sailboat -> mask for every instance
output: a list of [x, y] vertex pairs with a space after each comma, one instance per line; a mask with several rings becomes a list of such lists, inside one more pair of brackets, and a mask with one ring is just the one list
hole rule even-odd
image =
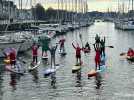
[[[129, 15], [130, 15], [130, 13], [133, 13], [134, 12], [134, 9], [133, 9], [133, 0], [132, 0], [132, 8], [131, 11], [128, 12], [128, 18], [121, 19], [119, 18], [118, 21], [115, 21], [115, 28], [122, 29], [122, 30], [134, 30], [134, 19], [133, 18], [129, 18], [130, 17]], [[132, 15], [131, 17], [133, 17]], [[130, 2], [130, 1], [129, 2]], [[130, 3], [129, 3], [130, 4]]]

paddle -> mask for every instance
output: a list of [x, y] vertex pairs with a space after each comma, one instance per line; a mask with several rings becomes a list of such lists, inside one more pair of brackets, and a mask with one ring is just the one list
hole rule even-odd
[[114, 48], [114, 46], [106, 46], [104, 47]]
[[83, 35], [79, 34], [79, 37], [81, 41], [82, 45], [83, 48], [84, 46], [83, 45], [82, 36]]
[[[109, 46], [104, 46], [106, 47], [113, 48], [115, 47], [111, 45]], [[89, 44], [95, 45], [95, 42], [94, 44], [92, 43]]]
[[128, 53], [123, 52], [119, 54], [121, 55], [119, 56], [124, 56]]
[[19, 56], [18, 59], [18, 60], [24, 63], [25, 65], [26, 63], [26, 61], [22, 60]]
[[[113, 48], [115, 47], [111, 45], [109, 46], [104, 46], [106, 47]], [[95, 44], [89, 43], [93, 45]]]

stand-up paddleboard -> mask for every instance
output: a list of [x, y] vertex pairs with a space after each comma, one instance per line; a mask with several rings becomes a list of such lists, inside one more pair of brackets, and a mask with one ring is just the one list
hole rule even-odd
[[100, 65], [100, 69], [94, 70], [89, 71], [88, 74], [88, 78], [91, 77], [96, 76], [98, 74], [96, 73], [104, 72], [106, 69], [106, 65], [102, 65], [101, 67]]
[[63, 51], [59, 51], [59, 54], [63, 56], [67, 54], [66, 52], [62, 50]]
[[106, 65], [101, 65], [99, 70], [98, 68], [97, 71], [98, 72], [104, 72], [106, 69]]
[[40, 66], [40, 62], [41, 64], [40, 60], [38, 63], [34, 65], [34, 64], [29, 66], [28, 69], [30, 71], [34, 70], [35, 69]]
[[58, 70], [61, 66], [58, 64], [57, 64], [51, 68], [46, 69], [44, 72], [44, 77], [46, 77], [55, 72], [57, 71], [55, 70]]
[[88, 72], [88, 78], [91, 77], [96, 76], [97, 75], [97, 71], [96, 70], [92, 70]]
[[42, 56], [42, 59], [46, 60], [45, 59], [47, 60], [48, 58], [48, 56]]
[[72, 73], [74, 73], [80, 70], [81, 68], [81, 66], [79, 65], [74, 65], [72, 68]]
[[23, 67], [25, 66], [23, 65], [18, 61], [16, 61], [16, 65], [12, 65], [11, 67], [11, 64], [7, 64], [5, 67], [6, 70], [17, 74], [22, 74], [23, 75], [26, 71], [27, 70]]
[[43, 59], [45, 60], [49, 58], [47, 54], [48, 53], [46, 53], [42, 51], [43, 52], [42, 56], [42, 60]]
[[86, 47], [83, 51], [85, 52], [83, 53], [90, 53], [90, 49], [86, 49]]

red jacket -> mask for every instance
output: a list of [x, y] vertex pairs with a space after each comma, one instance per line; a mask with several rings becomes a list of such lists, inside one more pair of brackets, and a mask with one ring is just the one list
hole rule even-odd
[[65, 39], [62, 39], [59, 41], [60, 45], [60, 46], [64, 46]]
[[32, 52], [33, 56], [37, 56], [38, 54], [38, 46], [37, 45], [33, 45], [32, 48]]
[[127, 53], [127, 56], [133, 57], [134, 55], [134, 51], [133, 50], [129, 50]]
[[82, 48], [78, 47], [76, 47], [72, 44], [76, 51], [76, 55], [79, 55], [77, 56], [81, 55], [81, 50], [84, 50]]
[[12, 51], [10, 54], [10, 59], [11, 61], [16, 60], [16, 55], [15, 51]]
[[98, 61], [100, 61], [100, 51], [98, 50], [96, 50], [95, 60]]

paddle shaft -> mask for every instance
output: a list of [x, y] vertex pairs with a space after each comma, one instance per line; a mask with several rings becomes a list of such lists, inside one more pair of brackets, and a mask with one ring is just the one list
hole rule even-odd
[[[106, 47], [113, 48], [115, 47], [111, 45], [109, 46], [104, 46]], [[89, 43], [93, 45], [95, 44]]]
[[82, 47], [84, 47], [83, 44], [82, 37], [81, 33], [79, 36], [82, 44]]

